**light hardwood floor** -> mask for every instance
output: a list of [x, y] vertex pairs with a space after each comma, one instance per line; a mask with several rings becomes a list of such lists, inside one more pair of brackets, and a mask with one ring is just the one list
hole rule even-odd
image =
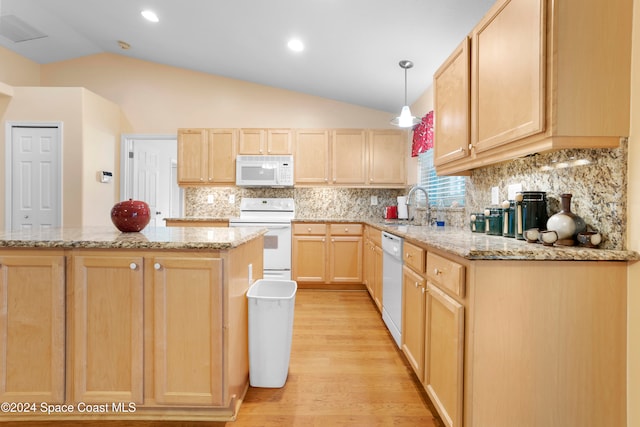
[[[285, 387], [278, 389], [250, 388], [242, 405], [237, 420], [229, 423], [109, 422], [87, 422], [73, 425], [95, 426], [168, 427], [204, 426], [211, 427], [267, 427], [302, 426], [306, 427], [361, 426], [407, 426], [442, 427], [425, 392], [387, 331], [378, 312], [366, 291], [325, 291], [301, 289], [297, 291], [294, 318], [294, 329], [289, 374]], [[29, 423], [30, 427], [45, 427], [64, 424], [42, 423]], [[25, 426], [24, 422], [5, 425]]]
[[286, 426], [441, 426], [440, 420], [433, 416], [435, 412], [421, 386], [385, 328], [379, 313], [366, 291], [317, 291], [304, 289], [297, 292], [294, 319], [294, 332], [289, 373], [285, 386], [281, 389], [266, 389], [250, 388], [236, 422], [228, 423], [226, 427]]

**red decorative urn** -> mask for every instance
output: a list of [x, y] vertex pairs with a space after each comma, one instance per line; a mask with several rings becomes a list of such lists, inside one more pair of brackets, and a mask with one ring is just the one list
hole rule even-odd
[[146, 202], [129, 199], [128, 201], [123, 201], [115, 204], [111, 210], [111, 219], [114, 225], [122, 232], [139, 232], [150, 222], [150, 208]]

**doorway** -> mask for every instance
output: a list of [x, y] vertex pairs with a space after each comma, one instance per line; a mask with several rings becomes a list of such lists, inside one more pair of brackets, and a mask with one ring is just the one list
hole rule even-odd
[[121, 151], [121, 190], [122, 200], [132, 199], [145, 201], [149, 205], [151, 214], [150, 226], [165, 227], [164, 218], [173, 218], [182, 216], [183, 208], [183, 192], [177, 182], [177, 137], [173, 135], [166, 136], [150, 135], [123, 135]]
[[62, 216], [62, 167], [61, 163], [62, 145], [62, 123], [6, 123], [5, 156], [6, 172], [5, 177], [6, 187], [5, 197], [6, 201], [5, 216], [6, 229], [13, 231], [26, 230], [37, 231], [61, 226]]

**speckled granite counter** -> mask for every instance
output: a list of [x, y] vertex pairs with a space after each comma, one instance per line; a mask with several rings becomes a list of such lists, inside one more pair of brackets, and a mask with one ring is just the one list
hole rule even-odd
[[40, 248], [60, 248], [64, 249], [79, 248], [109, 249], [113, 248], [136, 249], [200, 249], [223, 250], [234, 248], [255, 238], [265, 233], [265, 229], [239, 227], [235, 228], [193, 227], [148, 227], [138, 233], [122, 233], [112, 226], [99, 227], [71, 228], [67, 227], [33, 232], [27, 231], [0, 233], [0, 248], [7, 247]]
[[594, 248], [553, 246], [549, 247], [539, 244], [534, 244], [512, 238], [475, 233], [465, 229], [447, 227], [440, 229], [433, 227], [414, 225], [401, 221], [396, 221], [367, 220], [363, 221], [340, 218], [325, 218], [321, 219], [303, 218], [296, 218], [295, 222], [363, 222], [404, 238], [415, 243], [427, 245], [470, 260], [554, 260], [607, 261], [629, 261], [640, 260], [640, 254], [632, 251], [598, 249]]
[[466, 230], [446, 227], [442, 229], [431, 227], [380, 222], [370, 222], [369, 224], [414, 242], [428, 245], [471, 260], [553, 260], [606, 261], [631, 261], [640, 259], [640, 254], [630, 251], [607, 250], [594, 248], [555, 246], [545, 246], [541, 244], [528, 243], [518, 239], [476, 233]]
[[[374, 226], [407, 239], [415, 243], [427, 245], [472, 260], [554, 260], [607, 261], [633, 261], [640, 260], [640, 254], [634, 251], [595, 249], [579, 247], [567, 247], [557, 246], [547, 247], [540, 244], [532, 244], [516, 239], [471, 232], [465, 229], [447, 227], [443, 230], [432, 227], [413, 225], [403, 221], [394, 220], [388, 221], [373, 219], [331, 218], [295, 218], [293, 222], [320, 222], [343, 223], [350, 222], [363, 223]], [[174, 218], [185, 221], [225, 221], [230, 218], [198, 217]]]

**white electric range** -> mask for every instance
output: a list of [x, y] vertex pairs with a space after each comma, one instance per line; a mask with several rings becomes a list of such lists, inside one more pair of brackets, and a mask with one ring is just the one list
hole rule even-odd
[[264, 270], [263, 275], [265, 279], [274, 279], [291, 280], [291, 222], [295, 216], [295, 206], [293, 198], [242, 198], [240, 204], [240, 217], [230, 219], [229, 227], [242, 227], [252, 226], [264, 228], [268, 230], [264, 237]]

